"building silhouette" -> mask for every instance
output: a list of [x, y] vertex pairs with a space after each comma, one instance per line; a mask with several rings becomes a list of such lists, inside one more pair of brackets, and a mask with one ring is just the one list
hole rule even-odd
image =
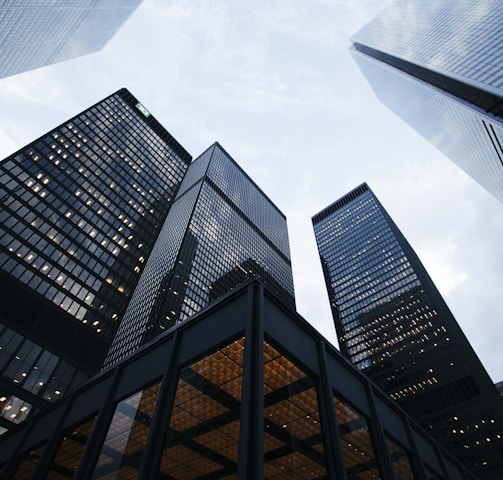
[[498, 48], [502, 38], [503, 3], [497, 0], [482, 0], [475, 3], [468, 0], [443, 0], [425, 3], [418, 0], [395, 0], [386, 8], [352, 37], [351, 53], [380, 101], [410, 125], [475, 180], [493, 196], [503, 203], [503, 80], [500, 75], [503, 70], [503, 57]]
[[2, 283], [0, 309], [0, 433], [25, 419], [32, 410], [37, 410], [66, 393], [99, 370], [111, 342], [190, 162], [192, 158], [131, 93], [123, 88], [0, 162], [0, 220], [0, 274]]
[[375, 382], [455, 456], [482, 478], [503, 478], [503, 404], [494, 385], [414, 251], [367, 185], [362, 184], [312, 218], [334, 321], [341, 351], [357, 368]]
[[91, 380], [78, 390], [0, 439], [0, 473], [5, 478], [61, 478], [96, 479], [103, 478], [180, 479], [307, 479], [474, 480], [473, 476], [437, 444], [386, 395], [355, 368], [310, 325], [255, 280], [221, 297], [211, 305], [157, 337], [134, 354]]
[[215, 143], [197, 158], [189, 168], [166, 220], [105, 361], [106, 369], [167, 329], [190, 317], [221, 295], [252, 277], [261, 278], [290, 308], [295, 309], [294, 293], [286, 218], [219, 144]]
[[143, 0], [123, 0], [119, 2], [112, 0], [40, 0], [11, 0], [0, 5], [0, 78], [6, 77], [37, 68], [101, 50], [117, 32]]

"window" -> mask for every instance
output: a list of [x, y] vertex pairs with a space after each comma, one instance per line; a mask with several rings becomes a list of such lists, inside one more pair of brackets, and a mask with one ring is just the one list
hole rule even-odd
[[114, 474], [114, 478], [136, 478], [147, 439], [151, 420], [154, 412], [160, 386], [160, 382], [151, 387], [141, 390], [118, 403], [93, 474], [92, 479], [110, 478], [110, 474]]

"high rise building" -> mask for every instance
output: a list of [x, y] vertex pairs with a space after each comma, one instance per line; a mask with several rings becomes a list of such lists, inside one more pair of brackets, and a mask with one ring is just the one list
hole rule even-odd
[[300, 316], [279, 303], [276, 296], [255, 280], [228, 294], [159, 337], [127, 359], [92, 379], [80, 389], [0, 439], [0, 477], [8, 479], [48, 478], [105, 479], [161, 479], [320, 480], [324, 479], [451, 480], [476, 480], [473, 475], [427, 435], [388, 397], [344, 359], [337, 350]]
[[138, 280], [192, 158], [132, 94], [123, 88], [0, 162], [0, 277], [2, 283], [0, 309], [0, 432], [21, 421], [33, 410], [38, 409], [70, 390], [99, 369]]
[[143, 0], [10, 0], [0, 5], [0, 78], [9, 76], [101, 50], [116, 33]]
[[503, 202], [503, 80], [501, 76], [503, 69], [503, 56], [499, 50], [502, 40], [503, 3], [498, 0], [482, 0], [475, 3], [469, 0], [440, 0], [426, 3], [419, 0], [395, 0], [386, 8], [352, 37], [352, 54], [380, 101], [414, 128], [497, 199]]
[[414, 251], [367, 185], [362, 184], [313, 217], [314, 229], [341, 351], [359, 369], [372, 379], [453, 454], [484, 478], [503, 478], [503, 406], [497, 390]]
[[197, 158], [190, 166], [162, 229], [106, 359], [105, 366], [109, 367], [170, 327], [190, 317], [219, 296], [251, 277], [261, 278], [285, 304], [294, 309], [295, 303], [286, 218], [219, 144], [215, 143]]

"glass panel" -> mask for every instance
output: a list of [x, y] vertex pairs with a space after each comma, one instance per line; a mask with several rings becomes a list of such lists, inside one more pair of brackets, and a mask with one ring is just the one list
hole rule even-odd
[[147, 438], [151, 420], [154, 412], [160, 386], [160, 382], [153, 386], [140, 391], [118, 403], [113, 417], [92, 478], [97, 479], [113, 479], [117, 478], [124, 479], [136, 479]]
[[415, 479], [410, 462], [409, 458], [408, 453], [405, 448], [400, 445], [395, 441], [386, 435], [386, 441], [388, 449], [393, 466], [396, 477], [402, 480], [413, 480]]
[[313, 379], [270, 345], [264, 341], [264, 411], [265, 421], [264, 444], [264, 477], [269, 480], [306, 479], [327, 478], [326, 465], [319, 416], [316, 390]]
[[72, 478], [78, 466], [96, 419], [96, 416], [69, 429], [65, 432], [60, 447], [45, 479], [52, 480]]
[[29, 413], [32, 407], [32, 405], [22, 399], [3, 391], [0, 391], [0, 416], [6, 419], [15, 424], [18, 424], [25, 420]]
[[366, 419], [351, 407], [334, 397], [334, 399], [341, 440], [342, 447], [348, 479], [380, 479]]
[[158, 477], [174, 479], [192, 479], [212, 474], [211, 478], [226, 479], [237, 479], [237, 469], [240, 423], [239, 425], [243, 367], [244, 337], [189, 366], [182, 369], [179, 378], [168, 432], [165, 441], [165, 445]]
[[21, 458], [20, 463], [14, 475], [15, 480], [27, 480], [31, 478], [35, 470], [37, 464], [41, 457], [45, 447], [45, 442], [44, 444], [22, 454]]
[[440, 476], [428, 467], [425, 466], [425, 468], [426, 476], [427, 480], [441, 480], [443, 477]]

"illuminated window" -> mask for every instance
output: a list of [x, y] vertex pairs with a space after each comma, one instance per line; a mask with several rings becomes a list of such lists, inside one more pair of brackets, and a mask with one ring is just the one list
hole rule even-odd
[[64, 434], [58, 451], [49, 471], [48, 478], [72, 478], [78, 466], [93, 427], [96, 417], [94, 417], [83, 422], [68, 429]]
[[20, 462], [18, 467], [13, 477], [17, 480], [27, 480], [31, 478], [34, 471], [43, 453], [45, 446], [45, 442], [44, 444], [26, 452], [22, 454]]
[[169, 478], [185, 479], [194, 478], [214, 473], [220, 478], [236, 478], [240, 427], [239, 423], [240, 413], [244, 342], [242, 338], [185, 368], [180, 373], [169, 428], [165, 441], [165, 445], [159, 472], [160, 477], [165, 475]]
[[377, 467], [372, 442], [370, 436], [366, 419], [351, 407], [334, 397], [336, 412], [338, 421], [344, 459], [348, 478], [369, 479], [380, 479]]
[[264, 444], [264, 478], [273, 479], [285, 479], [289, 478], [306, 479], [326, 478], [327, 473], [318, 407], [316, 390], [313, 379], [291, 361], [282, 355], [266, 341], [264, 347], [264, 413], [265, 421]]
[[413, 473], [409, 458], [409, 455], [405, 448], [400, 445], [395, 441], [386, 435], [386, 441], [389, 453], [393, 467], [396, 477], [402, 480], [413, 480], [416, 478]]
[[140, 391], [118, 403], [96, 466], [92, 478], [96, 479], [105, 478], [136, 478], [145, 446], [151, 421], [156, 404], [160, 383]]

